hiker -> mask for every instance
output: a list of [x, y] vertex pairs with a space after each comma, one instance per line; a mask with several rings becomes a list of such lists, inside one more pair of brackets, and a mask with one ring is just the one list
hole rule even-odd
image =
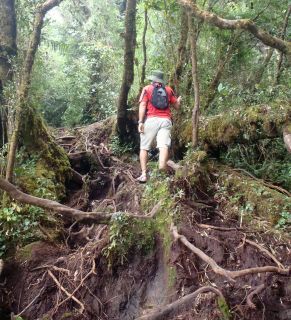
[[140, 136], [140, 152], [141, 176], [136, 179], [140, 182], [147, 182], [147, 167], [148, 153], [155, 138], [157, 141], [157, 147], [159, 150], [159, 170], [165, 170], [166, 168], [169, 155], [169, 149], [171, 142], [172, 117], [170, 107], [172, 107], [178, 110], [181, 102], [181, 97], [176, 97], [173, 90], [169, 86], [165, 86], [164, 73], [158, 70], [152, 72], [152, 75], [147, 78], [153, 82], [145, 87], [144, 87], [140, 97], [138, 129]]

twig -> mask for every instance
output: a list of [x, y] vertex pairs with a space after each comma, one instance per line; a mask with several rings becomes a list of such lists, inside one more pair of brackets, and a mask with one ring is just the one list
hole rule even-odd
[[70, 271], [67, 269], [57, 267], [53, 265], [43, 265], [38, 267], [37, 267], [33, 269], [31, 269], [32, 272], [35, 271], [43, 269], [47, 269], [49, 268], [53, 270], [65, 273], [69, 276], [70, 275]]
[[139, 320], [157, 320], [168, 319], [179, 312], [183, 310], [192, 306], [193, 299], [197, 297], [198, 294], [204, 293], [210, 291], [214, 293], [219, 296], [219, 297], [225, 301], [225, 299], [220, 290], [210, 286], [206, 286], [201, 288], [200, 288], [194, 292], [185, 296], [180, 299], [179, 299], [174, 302], [162, 307], [158, 308], [149, 314], [140, 317], [136, 319]]
[[251, 241], [252, 240], [245, 239], [245, 242], [251, 245], [256, 247], [258, 249], [263, 253], [273, 260], [278, 266], [278, 267], [283, 269], [284, 267], [276, 258], [273, 254], [271, 254], [268, 250], [264, 248], [260, 245], [255, 242]]
[[152, 209], [147, 215], [146, 213], [146, 217], [149, 218], [153, 218], [157, 213], [161, 207], [162, 201], [161, 199]]
[[15, 317], [19, 317], [32, 305], [43, 292], [45, 288], [43, 287], [40, 291], [35, 297], [22, 311], [16, 315], [15, 316]]
[[204, 224], [197, 224], [198, 227], [203, 228], [216, 230], [223, 231], [233, 231], [244, 230], [243, 228], [235, 227], [231, 228], [223, 227], [215, 226]]
[[256, 307], [254, 303], [253, 304], [252, 299], [254, 296], [255, 295], [259, 293], [265, 289], [265, 284], [260, 284], [262, 285], [257, 286], [255, 290], [254, 290], [249, 294], [248, 295], [246, 300], [247, 302], [247, 304], [250, 308], [255, 309], [256, 309]]
[[273, 266], [256, 267], [235, 271], [230, 271], [218, 266], [216, 262], [202, 251], [189, 242], [185, 236], [178, 234], [177, 227], [172, 225], [171, 229], [174, 236], [175, 240], [179, 240], [194, 253], [200, 257], [203, 261], [210, 265], [210, 266], [214, 272], [227, 278], [230, 282], [235, 282], [235, 278], [243, 276], [250, 274], [259, 273], [271, 272], [275, 272], [280, 274], [289, 275], [290, 271], [290, 268], [286, 269], [280, 268]]
[[111, 168], [109, 167], [104, 166], [103, 161], [102, 163], [101, 159], [98, 154], [97, 146], [95, 145], [93, 145], [94, 153], [96, 156], [99, 162], [103, 169], [107, 169]]
[[[73, 296], [80, 288], [84, 283], [84, 282], [91, 274], [95, 273], [95, 268], [96, 266], [94, 258], [93, 257], [92, 267], [89, 273], [82, 279], [80, 283], [70, 295], [68, 295], [68, 297], [64, 300], [58, 304], [56, 308], [58, 308], [67, 301], [72, 298], [72, 300], [74, 296]], [[84, 311], [80, 312], [81, 313]], [[84, 306], [83, 307], [84, 309]]]
[[85, 308], [84, 307], [83, 303], [82, 303], [74, 296], [67, 291], [59, 282], [50, 270], [48, 270], [48, 273], [53, 280], [57, 285], [68, 297], [68, 299], [72, 299], [73, 300], [78, 304], [80, 305], [79, 313], [81, 313], [82, 314]]

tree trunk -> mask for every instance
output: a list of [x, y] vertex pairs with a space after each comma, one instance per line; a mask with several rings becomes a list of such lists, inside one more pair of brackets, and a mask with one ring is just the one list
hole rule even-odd
[[208, 108], [214, 99], [216, 95], [218, 86], [220, 82], [222, 75], [224, 71], [225, 67], [230, 60], [232, 56], [235, 46], [236, 40], [238, 35], [237, 35], [235, 36], [234, 36], [232, 41], [230, 45], [228, 45], [227, 49], [222, 51], [216, 71], [214, 76], [207, 90], [206, 89], [207, 95], [205, 101], [205, 110]]
[[141, 80], [140, 91], [141, 91], [144, 85], [145, 79], [146, 70], [147, 58], [146, 38], [146, 36], [148, 25], [148, 12], [147, 7], [145, 7], [144, 18], [144, 27], [142, 39], [143, 57], [144, 58], [142, 68], [141, 76]]
[[173, 75], [172, 74], [172, 79], [170, 79], [170, 83], [176, 92], [178, 91], [178, 84], [181, 78], [183, 70], [183, 67], [185, 63], [186, 55], [186, 47], [188, 35], [188, 25], [187, 14], [185, 10], [181, 8], [181, 12], [180, 33], [180, 38], [178, 46], [178, 58]]
[[194, 23], [193, 19], [193, 15], [190, 11], [188, 14], [188, 20], [189, 36], [191, 51], [192, 70], [193, 86], [195, 98], [194, 101], [194, 107], [192, 113], [192, 141], [193, 147], [196, 147], [198, 143], [198, 129], [200, 106], [200, 95], [198, 75], [197, 56], [197, 28]]
[[[280, 84], [279, 83], [281, 74], [283, 67], [282, 69], [283, 58], [283, 54], [281, 51], [279, 54], [279, 57], [277, 65], [275, 78], [274, 85]], [[285, 17], [283, 26], [281, 34], [282, 39], [284, 40], [286, 35], [287, 25], [288, 27], [288, 22], [291, 12], [291, 4], [289, 4]]]
[[11, 59], [16, 53], [16, 18], [15, 13], [14, 0], [0, 0], [0, 147], [7, 142], [7, 107], [6, 109], [3, 93], [4, 86], [10, 81], [12, 80], [13, 75], [11, 63]]
[[253, 80], [251, 80], [249, 86], [254, 89], [255, 89], [255, 86], [261, 82], [265, 71], [272, 57], [274, 50], [273, 48], [269, 48], [267, 55], [266, 55], [262, 64], [254, 73], [253, 78]]
[[36, 15], [34, 21], [33, 31], [30, 40], [24, 63], [21, 74], [20, 82], [18, 90], [18, 99], [16, 107], [15, 124], [14, 130], [11, 139], [9, 146], [9, 151], [7, 160], [6, 177], [8, 181], [12, 181], [13, 170], [14, 166], [17, 147], [18, 142], [21, 130], [21, 126], [25, 117], [25, 111], [27, 110], [28, 100], [28, 92], [29, 88], [32, 69], [36, 52], [40, 41], [41, 31], [45, 14], [52, 8], [57, 5], [62, 1], [60, 0], [48, 0], [37, 8]]
[[120, 141], [124, 142], [126, 138], [127, 134], [127, 107], [128, 95], [132, 84], [134, 79], [134, 61], [136, 41], [136, 0], [128, 0], [127, 3], [125, 17], [125, 34], [124, 36], [125, 40], [124, 63], [124, 67], [122, 83], [119, 95], [118, 103], [117, 108], [117, 130], [120, 140]]

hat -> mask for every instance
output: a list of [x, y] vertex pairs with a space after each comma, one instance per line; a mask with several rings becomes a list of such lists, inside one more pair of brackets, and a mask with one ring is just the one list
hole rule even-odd
[[147, 77], [147, 79], [153, 81], [153, 82], [157, 82], [165, 84], [164, 75], [164, 73], [162, 71], [156, 70], [154, 71], [153, 71], [151, 75]]

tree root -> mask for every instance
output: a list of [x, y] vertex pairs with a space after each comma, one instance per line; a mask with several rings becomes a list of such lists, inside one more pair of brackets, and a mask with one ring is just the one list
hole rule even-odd
[[[91, 274], [95, 273], [95, 268], [96, 266], [94, 258], [93, 257], [92, 267], [90, 271], [82, 280], [75, 290], [64, 300], [57, 305], [56, 308], [58, 308], [63, 304], [70, 299], [73, 299], [74, 294], [81, 288], [84, 283], [84, 282]], [[82, 313], [81, 311], [80, 313]]]
[[[284, 267], [277, 259], [277, 258], [266, 249], [260, 245], [253, 241], [246, 239], [244, 239], [243, 244], [244, 246], [244, 243], [247, 243], [255, 247], [261, 252], [265, 255], [272, 259], [278, 266], [279, 268], [284, 269]], [[231, 228], [221, 227], [203, 224], [197, 224], [199, 227], [204, 228], [222, 231], [238, 231], [244, 230], [241, 228]]]
[[20, 317], [35, 301], [41, 296], [44, 291], [44, 286], [40, 291], [34, 298], [21, 312], [16, 315], [15, 316], [16, 319]]
[[271, 272], [275, 272], [284, 275], [290, 275], [290, 268], [286, 269], [281, 268], [273, 266], [256, 267], [235, 271], [230, 271], [218, 266], [216, 262], [202, 251], [189, 242], [185, 236], [179, 234], [176, 226], [172, 226], [171, 229], [175, 240], [179, 240], [194, 253], [200, 257], [203, 261], [210, 265], [212, 269], [215, 273], [223, 276], [227, 278], [230, 282], [235, 282], [235, 278], [251, 274], [260, 273]]
[[256, 307], [254, 303], [253, 304], [252, 299], [254, 296], [255, 295], [259, 293], [265, 289], [265, 284], [262, 284], [258, 286], [249, 294], [248, 295], [246, 301], [247, 301], [247, 305], [252, 309], [256, 309]]
[[[109, 224], [113, 216], [114, 218], [114, 213], [92, 212], [86, 212], [63, 205], [57, 202], [52, 200], [44, 199], [29, 195], [19, 190], [12, 184], [0, 177], [0, 188], [7, 192], [12, 198], [22, 203], [28, 204], [43, 208], [48, 210], [55, 211], [67, 216], [74, 218], [80, 222], [91, 221], [95, 223], [104, 224]], [[155, 205], [149, 215], [140, 215], [128, 213], [123, 213], [126, 215], [133, 218], [144, 219], [148, 219], [153, 217], [159, 210], [161, 205], [161, 201]]]
[[149, 314], [137, 318], [137, 320], [158, 320], [167, 319], [171, 316], [178, 313], [183, 309], [188, 308], [192, 306], [193, 299], [197, 297], [199, 294], [211, 291], [212, 292], [219, 296], [219, 297], [225, 301], [225, 299], [221, 291], [213, 287], [209, 286], [205, 286], [205, 287], [200, 288], [194, 292], [185, 296], [180, 299], [179, 299], [174, 302], [162, 307], [158, 308], [154, 311]]
[[277, 264], [279, 268], [284, 269], [284, 267], [277, 259], [277, 258], [266, 249], [264, 248], [260, 245], [255, 242], [251, 241], [252, 240], [245, 239], [245, 242], [255, 247], [261, 252], [270, 258]]
[[[62, 291], [68, 296], [68, 299], [72, 299], [73, 300], [78, 304], [80, 305], [79, 313], [82, 314], [85, 309], [84, 304], [77, 299], [74, 295], [69, 293], [60, 283], [50, 270], [48, 270], [48, 273], [53, 280], [60, 289]], [[64, 301], [66, 301], [65, 299]]]

